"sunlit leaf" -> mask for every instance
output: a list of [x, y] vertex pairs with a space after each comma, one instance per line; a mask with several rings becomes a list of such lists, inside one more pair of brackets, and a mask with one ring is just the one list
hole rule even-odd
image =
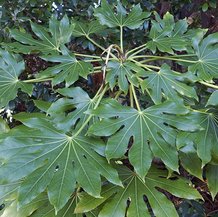
[[95, 150], [104, 145], [101, 140], [83, 136], [66, 135], [62, 131], [55, 128], [53, 123], [47, 118], [37, 114], [29, 115], [23, 113], [16, 116], [17, 119], [30, 128], [22, 127], [11, 131], [9, 136], [1, 143], [1, 152], [0, 156], [5, 162], [0, 168], [0, 179], [6, 179], [9, 183], [25, 177], [25, 179], [20, 186], [18, 200], [20, 208], [30, 202], [47, 188], [49, 200], [54, 206], [57, 211], [61, 209], [66, 204], [75, 188], [77, 183], [88, 193], [96, 197], [100, 197], [101, 185], [101, 180], [100, 175], [105, 176], [110, 182], [121, 185], [116, 170], [111, 167], [103, 157], [99, 155]]
[[176, 101], [180, 100], [180, 98], [178, 94], [188, 97], [196, 99], [198, 99], [197, 95], [194, 88], [190, 86], [186, 85], [184, 81], [186, 77], [184, 74], [181, 74], [171, 70], [169, 66], [167, 64], [163, 64], [161, 68], [158, 72], [154, 71], [147, 71], [142, 73], [143, 77], [146, 77], [142, 83], [141, 84], [142, 88], [148, 92], [152, 99], [157, 104], [161, 102], [164, 96], [172, 100]]
[[106, 156], [108, 160], [122, 157], [127, 150], [128, 145], [130, 144], [129, 159], [135, 170], [141, 177], [144, 177], [150, 167], [152, 159], [152, 154], [162, 159], [167, 166], [173, 170], [178, 170], [178, 157], [175, 142], [177, 131], [169, 126], [173, 126], [179, 129], [192, 131], [196, 129], [196, 127], [192, 122], [192, 120], [186, 120], [185, 115], [189, 112], [185, 107], [169, 102], [155, 106], [152, 106], [142, 111], [139, 111], [133, 108], [120, 105], [116, 100], [111, 100], [106, 102], [95, 110], [92, 111], [92, 114], [97, 115], [103, 119], [91, 126], [88, 133], [100, 136], [111, 136], [109, 137], [106, 149]]

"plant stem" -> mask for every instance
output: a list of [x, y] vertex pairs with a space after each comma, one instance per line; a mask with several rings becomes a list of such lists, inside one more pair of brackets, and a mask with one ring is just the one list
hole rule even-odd
[[[141, 52], [147, 49], [147, 47], [144, 47], [142, 48], [129, 56], [130, 57], [132, 57]], [[146, 45], [146, 44], [145, 43], [145, 45]]]
[[135, 89], [132, 83], [131, 86], [131, 87], [134, 98], [136, 105], [136, 106], [139, 112], [140, 111], [141, 111], [138, 99], [136, 94]]
[[[100, 95], [99, 94], [103, 86], [103, 84], [102, 84], [95, 96], [92, 100], [94, 101], [95, 100], [98, 98], [98, 99], [94, 107], [95, 110], [99, 105], [104, 95], [108, 88], [108, 85], [105, 86]], [[86, 120], [82, 125], [73, 136], [74, 138], [80, 134], [80, 133], [85, 127], [91, 119], [93, 116], [93, 114], [90, 114], [88, 118]]]
[[130, 100], [130, 106], [133, 108], [134, 107], [133, 96], [132, 88], [130, 86], [129, 90]]
[[218, 86], [216, 85], [211, 84], [203, 81], [200, 81], [198, 82], [206, 86], [216, 89], [218, 89]]
[[38, 78], [27, 80], [26, 80], [21, 81], [25, 83], [29, 83], [42, 82], [49, 81], [53, 79], [53, 77], [49, 77], [51, 78]]
[[83, 60], [81, 61], [88, 62], [100, 62], [104, 60], [102, 59], [89, 59], [87, 60]]
[[86, 34], [86, 38], [95, 45], [99, 48], [104, 51], [106, 49], [100, 45], [92, 39], [87, 35]]
[[120, 26], [120, 47], [122, 54], [123, 52], [123, 26]]
[[128, 51], [126, 54], [126, 56], [133, 52], [146, 46], [146, 44], [142, 44], [144, 45], [141, 45], [133, 49]]
[[117, 100], [120, 95], [122, 92], [120, 89], [119, 92], [118, 90], [114, 98], [115, 99]]
[[89, 55], [77, 53], [74, 53], [75, 56], [87, 57], [91, 58], [95, 58], [99, 59], [102, 57], [94, 55]]
[[[145, 55], [141, 55], [139, 56], [135, 56], [131, 57], [130, 55], [131, 59], [142, 58], [154, 58], [155, 60], [157, 59], [172, 60], [183, 62], [192, 63], [196, 63], [197, 61], [183, 59], [178, 59], [174, 57], [168, 56], [157, 56]], [[179, 56], [177, 57], [179, 58]]]
[[131, 61], [144, 68], [149, 71], [152, 71], [150, 68], [160, 69], [160, 67], [151, 65], [143, 64], [133, 59], [131, 59]]

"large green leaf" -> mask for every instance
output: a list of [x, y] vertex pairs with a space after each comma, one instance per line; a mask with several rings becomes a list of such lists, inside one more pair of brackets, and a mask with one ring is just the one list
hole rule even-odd
[[101, 180], [100, 175], [104, 176], [111, 182], [119, 185], [121, 184], [116, 170], [111, 167], [104, 158], [97, 153], [104, 145], [102, 141], [97, 139], [93, 139], [89, 137], [79, 136], [67, 135], [60, 130], [56, 129], [50, 119], [43, 115], [33, 114], [30, 115], [22, 113], [14, 117], [18, 120], [24, 123], [27, 127], [18, 127], [13, 129], [1, 144], [1, 150], [0, 157], [5, 163], [0, 168], [0, 180], [6, 180], [12, 182], [25, 177], [19, 189], [19, 195], [18, 197], [19, 207], [29, 203], [47, 188], [48, 190], [48, 196], [51, 203], [58, 212], [68, 201], [77, 184], [90, 194], [96, 197], [100, 197], [101, 185]]
[[52, 80], [53, 85], [59, 84], [60, 83], [64, 81], [66, 82], [66, 86], [69, 86], [79, 79], [79, 76], [82, 76], [83, 78], [87, 78], [87, 76], [92, 70], [93, 72], [93, 67], [90, 63], [82, 61], [78, 61], [73, 54], [64, 55], [56, 55], [42, 56], [43, 59], [51, 62], [58, 63], [60, 64], [48, 68], [39, 74], [38, 78], [40, 78], [50, 76], [55, 76]]
[[127, 27], [131, 29], [135, 29], [139, 27], [150, 14], [151, 13], [143, 12], [140, 6], [140, 4], [134, 5], [128, 14], [126, 10], [119, 1], [116, 7], [116, 14], [113, 9], [113, 8], [106, 0], [102, 0], [101, 3], [101, 7], [95, 9], [95, 13], [94, 14], [98, 19], [101, 24], [110, 27], [119, 27], [117, 26], [123, 27]]
[[[192, 131], [196, 129], [191, 120], [186, 120], [185, 114], [189, 113], [187, 109], [177, 104], [170, 102], [166, 102], [163, 104], [152, 106], [142, 111], [139, 111], [133, 108], [120, 105], [116, 100], [109, 100], [91, 113], [104, 119], [91, 126], [88, 133], [100, 136], [111, 136], [108, 140], [106, 151], [106, 156], [108, 160], [122, 157], [127, 150], [128, 144], [133, 146], [129, 149], [129, 159], [135, 170], [141, 177], [144, 177], [150, 167], [152, 159], [152, 153], [163, 160], [168, 167], [174, 170], [178, 170], [178, 160], [177, 151], [175, 146], [175, 142], [177, 131], [170, 126], [187, 131]], [[129, 139], [133, 137], [132, 141]]]
[[186, 85], [184, 81], [186, 77], [184, 74], [181, 74], [171, 70], [169, 66], [167, 64], [163, 64], [158, 72], [154, 71], [149, 71], [143, 72], [142, 76], [147, 78], [141, 83], [142, 88], [146, 90], [149, 94], [154, 102], [158, 104], [162, 101], [163, 96], [164, 96], [172, 100], [176, 101], [180, 100], [178, 93], [187, 97], [198, 99], [197, 95], [194, 88], [187, 85]]
[[45, 28], [41, 25], [35, 24], [36, 23], [31, 23], [31, 28], [34, 33], [38, 38], [38, 39], [33, 38], [29, 33], [20, 31], [13, 28], [10, 32], [12, 37], [21, 43], [13, 43], [9, 44], [9, 47], [15, 51], [20, 52], [26, 53], [30, 53], [32, 51], [37, 52], [41, 52], [45, 54], [48, 53], [55, 53], [60, 52], [60, 47], [65, 44], [69, 42], [71, 37], [74, 25], [69, 23], [69, 20], [67, 16], [64, 16], [59, 22], [54, 16], [50, 18], [49, 25], [49, 29]]
[[218, 33], [214, 33], [201, 40], [196, 37], [194, 37], [193, 42], [193, 46], [197, 55], [198, 59], [195, 63], [190, 66], [189, 65], [189, 70], [194, 73], [196, 73], [199, 78], [203, 80], [209, 81], [213, 78], [218, 78], [217, 67], [218, 69], [218, 63], [217, 59], [218, 53]]
[[9, 101], [14, 99], [17, 95], [18, 88], [25, 92], [29, 94], [33, 93], [32, 92], [32, 85], [21, 81], [19, 77], [23, 71], [24, 71], [25, 67], [24, 61], [19, 59], [18, 56], [13, 55], [6, 51], [0, 50], [0, 108], [7, 105]]
[[180, 20], [175, 23], [174, 18], [168, 11], [161, 20], [160, 16], [156, 13], [155, 12], [156, 21], [152, 21], [152, 26], [150, 31], [149, 36], [152, 40], [147, 43], [147, 46], [154, 54], [158, 48], [161, 52], [166, 52], [172, 54], [175, 52], [173, 50], [179, 51], [186, 50], [186, 47], [187, 43], [185, 37], [183, 37], [183, 34], [187, 31], [187, 27], [188, 27], [187, 21], [183, 20]]
[[75, 27], [73, 30], [73, 36], [75, 37], [88, 36], [95, 33], [98, 33], [104, 30], [105, 28], [104, 26], [100, 25], [98, 21], [93, 21], [89, 23], [82, 22], [76, 21], [74, 21]]
[[[171, 180], [166, 178], [168, 172], [161, 170], [157, 169], [154, 167], [152, 167], [147, 175], [144, 180], [143, 180], [133, 172], [127, 168], [121, 167], [123, 168], [119, 168], [121, 178], [125, 187], [126, 188], [116, 187], [116, 188], [109, 186], [104, 187], [105, 197], [107, 201], [103, 208], [100, 212], [99, 217], [106, 217], [110, 216], [117, 217], [130, 217], [134, 216], [141, 217], [150, 217], [151, 215], [147, 207], [147, 203], [149, 203], [155, 216], [168, 217], [174, 217], [178, 216], [175, 208], [172, 203], [168, 200], [164, 194], [157, 190], [157, 188], [160, 188], [171, 193], [176, 196], [179, 197], [191, 199], [196, 199], [201, 198], [201, 195], [194, 189], [188, 185], [185, 181], [181, 179]], [[82, 205], [85, 201], [91, 205], [95, 206], [100, 203], [101, 199], [95, 198], [88, 200], [87, 201], [84, 197], [78, 205], [76, 209], [82, 208]], [[145, 203], [145, 195], [148, 201]], [[128, 208], [125, 204], [129, 203]], [[103, 199], [102, 202], [106, 202]]]
[[116, 84], [118, 83], [119, 88], [126, 93], [128, 92], [129, 83], [131, 83], [136, 86], [138, 86], [138, 81], [135, 75], [135, 74], [145, 70], [133, 63], [129, 62], [119, 63], [121, 62], [112, 62], [112, 61], [108, 63], [108, 69], [110, 69], [107, 73], [106, 78], [106, 82], [108, 82], [111, 89], [113, 89]]

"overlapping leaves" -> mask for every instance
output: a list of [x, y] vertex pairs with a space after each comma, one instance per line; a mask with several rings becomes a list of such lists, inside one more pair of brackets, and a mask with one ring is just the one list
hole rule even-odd
[[[129, 217], [133, 216], [144, 217], [151, 217], [150, 213], [145, 202], [145, 195], [149, 203], [155, 216], [161, 216], [165, 217], [174, 216], [178, 216], [178, 215], [172, 203], [168, 200], [164, 194], [157, 190], [157, 188], [163, 189], [169, 192], [178, 197], [186, 198], [191, 199], [196, 199], [201, 198], [200, 194], [186, 183], [184, 180], [180, 179], [174, 180], [166, 179], [167, 174], [165, 171], [157, 169], [154, 167], [151, 168], [146, 177], [144, 181], [132, 171], [124, 167], [120, 166], [119, 171], [120, 176], [123, 182], [125, 187], [123, 188], [111, 186], [106, 186], [103, 191], [105, 198], [101, 199], [86, 197], [82, 198], [77, 206], [76, 211], [81, 211], [87, 208], [83, 205], [91, 202], [97, 206], [103, 202], [105, 203], [103, 207], [98, 216], [101, 217], [109, 217], [107, 216], [122, 217], [126, 216]], [[129, 202], [128, 208], [125, 206]]]
[[0, 168], [0, 181], [14, 182], [24, 177], [26, 178], [22, 183], [19, 189], [18, 198], [19, 206], [22, 206], [30, 202], [47, 188], [48, 190], [48, 196], [51, 203], [58, 212], [61, 208], [66, 204], [75, 188], [77, 183], [86, 191], [90, 194], [96, 197], [100, 197], [101, 185], [101, 180], [100, 175], [104, 176], [111, 182], [115, 184], [120, 184], [116, 170], [111, 167], [102, 156], [96, 152], [102, 153], [101, 151], [104, 146], [103, 142], [98, 139], [94, 139], [83, 136], [69, 136], [54, 127], [52, 123], [44, 115], [33, 115], [21, 114], [15, 117], [29, 127], [18, 127], [11, 131], [4, 141], [1, 144], [1, 152], [0, 157], [4, 163]]
[[[121, 105], [114, 100], [109, 100], [91, 113], [104, 119], [91, 126], [88, 133], [100, 136], [111, 136], [109, 137], [106, 149], [106, 155], [107, 159], [118, 158], [122, 157], [127, 150], [128, 145], [132, 143], [132, 146], [129, 151], [129, 159], [135, 170], [141, 177], [145, 176], [151, 164], [153, 154], [154, 155], [162, 159], [165, 164], [170, 168], [174, 170], [178, 170], [178, 158], [175, 144], [176, 134], [176, 130], [169, 126], [173, 126], [182, 130], [188, 130], [192, 131], [198, 128], [190, 120], [186, 120], [185, 116], [189, 111], [181, 105], [170, 102], [167, 102], [156, 106], [152, 106], [142, 111], [139, 111], [133, 108]], [[131, 137], [133, 141], [129, 141]]]
[[49, 28], [45, 28], [41, 25], [35, 24], [36, 23], [31, 23], [31, 27], [33, 32], [38, 38], [38, 39], [33, 38], [31, 34], [24, 32], [22, 32], [16, 29], [12, 29], [10, 32], [12, 37], [21, 43], [17, 43], [17, 42], [9, 44], [10, 48], [15, 51], [25, 53], [30, 53], [31, 51], [36, 52], [42, 52], [43, 54], [54, 53], [60, 52], [60, 47], [69, 42], [71, 37], [74, 25], [70, 24], [69, 20], [67, 16], [65, 16], [59, 21], [53, 16], [49, 21]]
[[85, 122], [88, 117], [88, 114], [85, 114], [85, 111], [94, 107], [95, 103], [95, 100], [91, 99], [88, 94], [79, 87], [74, 87], [76, 88], [63, 88], [58, 90], [57, 92], [64, 96], [64, 97], [57, 100], [56, 102], [52, 103], [48, 110], [46, 111], [53, 119], [54, 117], [54, 123], [55, 121], [57, 127], [65, 131], [65, 132], [69, 132], [71, 130], [75, 127], [78, 129]]
[[25, 92], [29, 94], [33, 93], [32, 92], [32, 85], [30, 84], [25, 83], [20, 80], [19, 77], [24, 70], [25, 69], [25, 65], [23, 60], [22, 60], [17, 56], [15, 56], [6, 51], [0, 50], [0, 108], [7, 105], [9, 101], [14, 99], [17, 95], [18, 88]]
[[166, 52], [172, 54], [174, 53], [174, 50], [179, 51], [186, 50], [187, 46], [186, 48], [187, 43], [185, 38], [183, 35], [187, 30], [188, 25], [186, 20], [180, 20], [176, 22], [175, 23], [174, 18], [170, 13], [166, 13], [163, 18], [162, 20], [159, 15], [157, 13], [155, 14], [156, 20], [157, 21], [152, 21], [152, 26], [150, 31], [149, 36], [152, 40], [147, 43], [147, 47], [154, 53], [155, 53], [157, 49], [162, 52]]

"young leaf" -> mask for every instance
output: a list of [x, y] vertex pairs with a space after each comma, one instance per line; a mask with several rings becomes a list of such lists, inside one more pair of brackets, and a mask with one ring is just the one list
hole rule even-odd
[[31, 28], [34, 33], [38, 38], [38, 40], [34, 38], [28, 33], [24, 33], [18, 30], [14, 29], [13, 28], [10, 32], [12, 37], [21, 43], [10, 43], [9, 45], [11, 49], [18, 52], [29, 53], [33, 51], [41, 52], [45, 54], [51, 54], [55, 53], [60, 52], [60, 47], [65, 44], [69, 42], [71, 37], [74, 25], [69, 23], [69, 19], [66, 15], [61, 19], [63, 20], [58, 21], [54, 16], [50, 18], [49, 24], [49, 28], [48, 30], [42, 26], [34, 23], [31, 23]]
[[[14, 118], [22, 122], [32, 130], [30, 134], [26, 128], [21, 128], [17, 131], [15, 127], [10, 133], [10, 140], [15, 140], [15, 144], [13, 147], [11, 141], [5, 141], [1, 147], [2, 150], [1, 157], [8, 161], [0, 169], [0, 174], [7, 175], [5, 179], [9, 181], [13, 181], [25, 177], [25, 179], [20, 186], [18, 200], [20, 208], [21, 207], [30, 202], [47, 188], [50, 202], [55, 207], [56, 211], [60, 210], [68, 201], [77, 183], [88, 193], [96, 197], [100, 197], [101, 185], [100, 175], [104, 176], [111, 182], [115, 184], [121, 185], [118, 175], [116, 170], [111, 167], [102, 156], [101, 156], [95, 151], [96, 147], [102, 147], [103, 143], [101, 140], [89, 138], [84, 136], [70, 136], [55, 128], [53, 123], [49, 119], [42, 115], [33, 114], [29, 115], [21, 113]], [[24, 171], [17, 176], [17, 171], [21, 171], [20, 170]], [[15, 164], [17, 168], [13, 168]]]
[[186, 20], [180, 20], [175, 23], [173, 16], [168, 12], [167, 12], [161, 20], [160, 16], [156, 13], [155, 12], [156, 21], [152, 21], [152, 26], [150, 31], [149, 36], [152, 40], [147, 43], [147, 47], [155, 54], [157, 49], [161, 51], [162, 52], [166, 52], [172, 54], [175, 52], [173, 50], [179, 51], [186, 50], [186, 47], [187, 43], [185, 38], [183, 35], [187, 30], [188, 25]]
[[75, 27], [73, 30], [72, 35], [75, 37], [88, 36], [95, 33], [98, 33], [104, 30], [105, 28], [104, 26], [100, 25], [98, 21], [93, 21], [90, 23], [81, 22], [77, 21], [74, 21]]
[[163, 64], [161, 68], [158, 72], [154, 71], [147, 71], [140, 75], [147, 78], [141, 83], [141, 87], [148, 92], [154, 102], [154, 103], [158, 104], [161, 103], [164, 94], [167, 98], [168, 98], [177, 102], [180, 100], [178, 93], [187, 97], [193, 98], [197, 100], [198, 98], [194, 88], [187, 85], [186, 85], [184, 81], [186, 77], [185, 74], [181, 74], [171, 70], [169, 66], [167, 64]]
[[136, 29], [140, 27], [143, 23], [146, 17], [147, 19], [150, 14], [151, 13], [143, 12], [142, 11], [142, 10], [139, 3], [135, 7], [134, 5], [128, 14], [126, 10], [118, 0], [117, 8], [116, 6], [117, 13], [114, 12], [113, 8], [106, 0], [102, 0], [101, 3], [101, 7], [95, 9], [95, 13], [94, 14], [98, 19], [101, 24], [110, 27], [127, 27], [131, 29]]
[[133, 75], [137, 72], [145, 71], [142, 68], [133, 63], [129, 62], [120, 63], [118, 62], [112, 62], [112, 61], [108, 63], [108, 68], [110, 69], [107, 73], [106, 78], [106, 82], [108, 82], [111, 89], [113, 89], [117, 82], [119, 87], [119, 88], [126, 93], [128, 92], [129, 82], [136, 86], [138, 86], [138, 81], [135, 75]]
[[0, 108], [6, 106], [9, 102], [9, 101], [14, 99], [17, 95], [18, 88], [25, 92], [29, 94], [33, 93], [32, 92], [32, 85], [30, 84], [25, 83], [20, 80], [19, 77], [24, 70], [25, 68], [24, 61], [19, 61], [17, 57], [13, 55], [6, 51], [0, 50]]
[[[125, 188], [117, 188], [114, 196], [106, 203], [98, 216], [101, 217], [109, 217], [107, 216], [122, 217], [126, 216], [129, 217], [133, 216], [144, 217], [149, 217], [151, 216], [145, 203], [144, 196], [146, 196], [150, 205], [155, 216], [167, 217], [171, 216], [175, 217], [178, 216], [175, 208], [172, 203], [168, 200], [164, 194], [157, 190], [158, 187], [178, 197], [186, 198], [191, 199], [195, 199], [202, 198], [198, 191], [189, 186], [185, 181], [179, 178], [175, 180], [166, 179], [167, 173], [166, 171], [160, 170], [152, 167], [147, 175], [144, 180], [143, 180], [133, 172], [127, 168], [121, 167], [123, 168], [119, 168], [121, 178], [124, 184]], [[128, 201], [129, 203], [128, 209], [126, 205]]]
[[[196, 129], [191, 120], [186, 120], [184, 115], [188, 113], [187, 109], [177, 104], [170, 102], [166, 102], [156, 106], [152, 106], [142, 111], [139, 111], [133, 108], [121, 105], [114, 100], [109, 100], [91, 113], [104, 119], [94, 124], [89, 128], [89, 133], [99, 136], [110, 136], [106, 148], [106, 156], [108, 160], [122, 157], [127, 150], [127, 145], [133, 143], [129, 151], [129, 159], [135, 170], [140, 177], [144, 177], [150, 167], [152, 159], [152, 153], [163, 160], [166, 165], [173, 170], [178, 170], [178, 157], [175, 145], [176, 134], [176, 130], [169, 126], [173, 126], [183, 130], [194, 130]], [[133, 141], [130, 143], [130, 140], [133, 136]]]
[[65, 81], [67, 87], [69, 86], [79, 79], [79, 76], [82, 76], [83, 78], [87, 78], [87, 76], [92, 70], [93, 72], [93, 66], [89, 63], [82, 61], [78, 61], [73, 54], [69, 54], [67, 55], [58, 55], [42, 56], [42, 60], [43, 59], [47, 61], [54, 62], [60, 63], [59, 64], [48, 68], [39, 74], [38, 78], [51, 76], [55, 76], [52, 80], [52, 84], [55, 85]]
[[193, 64], [189, 66], [189, 70], [194, 73], [196, 73], [199, 78], [203, 80], [209, 81], [213, 78], [218, 78], [217, 67], [218, 69], [218, 63], [217, 59], [218, 53], [218, 33], [213, 33], [215, 34], [211, 34], [202, 40], [193, 39], [193, 46], [195, 50], [198, 60]]

